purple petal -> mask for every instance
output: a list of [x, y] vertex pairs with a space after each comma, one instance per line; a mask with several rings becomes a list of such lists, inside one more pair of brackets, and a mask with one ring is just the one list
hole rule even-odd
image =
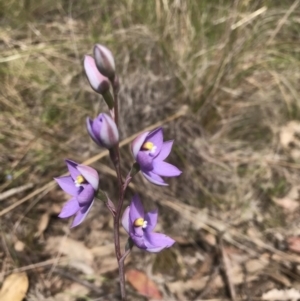
[[142, 226], [137, 227], [133, 226], [132, 229], [132, 234], [137, 237], [143, 237], [144, 235], [144, 231], [142, 227]]
[[80, 175], [80, 173], [77, 169], [78, 163], [75, 162], [71, 160], [66, 159], [68, 160], [65, 160], [66, 163], [71, 176], [75, 181], [76, 177]]
[[70, 217], [75, 214], [77, 213], [80, 208], [76, 198], [75, 197], [71, 199], [63, 206], [63, 207], [58, 217], [62, 218], [66, 218]]
[[100, 131], [102, 123], [102, 118], [100, 117], [101, 113], [100, 115], [96, 117], [93, 121], [92, 125], [92, 129], [94, 136], [96, 139], [96, 143], [101, 146], [102, 146], [99, 135], [100, 133]]
[[93, 124], [93, 120], [88, 117], [87, 117], [86, 121], [87, 129], [88, 132], [93, 141], [94, 141], [97, 145], [98, 143], [96, 136], [94, 134], [92, 126]]
[[80, 193], [77, 198], [78, 202], [81, 207], [88, 205], [93, 201], [95, 195], [95, 191], [91, 184], [83, 184], [83, 189]]
[[54, 178], [55, 180], [62, 189], [67, 193], [73, 196], [77, 195], [78, 191], [78, 189], [75, 185], [73, 179], [72, 180], [71, 176], [62, 176], [64, 177]]
[[145, 214], [145, 220], [147, 221], [147, 225], [146, 230], [148, 232], [152, 232], [155, 227], [157, 223], [158, 211], [157, 209], [154, 210], [149, 212]]
[[172, 238], [169, 237], [164, 234], [158, 233], [151, 233], [145, 232], [144, 239], [145, 237], [145, 243], [147, 251], [155, 253], [160, 251], [164, 249], [164, 248], [168, 248], [172, 246], [175, 242]]
[[93, 188], [96, 192], [98, 190], [99, 180], [99, 176], [96, 170], [88, 166], [83, 165], [79, 165], [78, 164], [77, 169], [81, 174]]
[[135, 234], [131, 233], [130, 236], [134, 243], [137, 247], [142, 249], [146, 249], [146, 247], [145, 240], [143, 235], [141, 236], [133, 235]]
[[134, 195], [131, 202], [130, 207], [130, 213], [129, 211], [130, 221], [132, 225], [136, 219], [140, 218], [144, 218], [144, 209], [142, 204], [138, 196], [139, 195]]
[[84, 59], [84, 69], [90, 85], [94, 91], [101, 94], [106, 92], [109, 88], [109, 83], [108, 79], [99, 72], [96, 66], [96, 64], [94, 58], [90, 56], [86, 55]]
[[129, 218], [130, 207], [128, 206], [125, 210], [122, 216], [122, 221], [121, 219], [122, 225], [128, 234], [131, 232], [131, 228], [130, 226], [131, 224]]
[[167, 163], [163, 161], [153, 160], [153, 168], [152, 172], [153, 172], [161, 176], [172, 177], [178, 176], [182, 173], [178, 168], [171, 164]]
[[135, 159], [136, 160], [137, 160], [137, 156], [142, 146], [145, 141], [146, 137], [148, 136], [149, 132], [144, 132], [135, 138], [131, 144], [131, 150], [133, 155]]
[[90, 205], [88, 205], [80, 209], [76, 215], [73, 221], [71, 228], [72, 228], [79, 225], [79, 224], [83, 222], [83, 221], [86, 217], [90, 210], [94, 202], [94, 200], [93, 200]]
[[153, 168], [152, 161], [153, 163], [153, 157], [149, 155], [147, 151], [139, 151], [137, 156], [136, 159], [137, 162], [140, 166], [141, 170], [147, 172], [147, 171], [151, 171]]
[[166, 159], [169, 155], [171, 151], [173, 143], [173, 140], [169, 141], [167, 141], [163, 143], [162, 147], [160, 152], [155, 159], [162, 161]]
[[149, 134], [145, 140], [147, 142], [152, 142], [156, 147], [156, 149], [155, 152], [151, 155], [155, 156], [160, 153], [163, 143], [163, 131], [161, 127], [160, 127], [149, 133]]
[[164, 182], [164, 180], [158, 175], [150, 171], [151, 172], [142, 172], [146, 179], [152, 183], [157, 185], [164, 186], [168, 186], [168, 184]]
[[99, 137], [101, 141], [102, 144], [107, 148], [111, 148], [119, 142], [119, 134], [118, 129], [114, 120], [108, 115], [104, 113], [101, 113], [98, 118], [102, 120], [102, 124], [100, 128]]

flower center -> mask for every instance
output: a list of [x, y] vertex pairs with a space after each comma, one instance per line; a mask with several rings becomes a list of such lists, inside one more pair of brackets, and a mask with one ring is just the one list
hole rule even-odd
[[86, 182], [86, 180], [82, 175], [78, 175], [76, 178], [75, 182], [75, 186], [78, 187], [82, 186], [80, 185]]
[[147, 220], [146, 222], [143, 218], [139, 218], [135, 220], [133, 224], [135, 227], [139, 227], [146, 228], [147, 226]]
[[148, 141], [146, 142], [142, 145], [141, 149], [144, 150], [150, 151], [150, 153], [154, 153], [157, 147], [152, 143], [152, 142]]

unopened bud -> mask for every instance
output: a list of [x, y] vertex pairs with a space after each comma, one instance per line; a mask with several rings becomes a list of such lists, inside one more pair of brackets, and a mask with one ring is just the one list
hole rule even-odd
[[100, 146], [110, 149], [114, 146], [119, 142], [119, 133], [116, 125], [113, 119], [108, 115], [104, 113], [102, 113], [92, 121], [90, 118], [87, 118], [87, 129], [89, 134], [94, 141], [96, 143]]
[[88, 80], [93, 90], [98, 93], [103, 95], [109, 91], [110, 84], [109, 79], [99, 72], [96, 65], [94, 58], [90, 56], [86, 55], [84, 59], [84, 69]]
[[94, 47], [94, 56], [96, 64], [97, 67], [100, 73], [108, 78], [112, 81], [114, 80], [115, 74], [115, 65], [114, 58], [110, 50], [104, 46], [97, 43]]

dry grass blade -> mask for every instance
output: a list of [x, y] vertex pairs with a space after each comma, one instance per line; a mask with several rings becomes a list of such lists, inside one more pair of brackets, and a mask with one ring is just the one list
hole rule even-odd
[[56, 182], [52, 181], [37, 189], [25, 197], [9, 206], [1, 211], [0, 212], [0, 217], [11, 211], [32, 198], [40, 193], [45, 192], [43, 191], [48, 190], [49, 191], [55, 187], [55, 183]]
[[236, 23], [231, 25], [231, 30], [234, 30], [239, 27], [243, 25], [248, 23], [258, 16], [266, 12], [267, 8], [268, 7], [264, 6], [254, 12], [245, 17], [241, 20], [237, 22]]
[[278, 33], [281, 29], [282, 27], [286, 22], [291, 14], [292, 13], [293, 13], [299, 4], [300, 2], [300, 0], [295, 0], [294, 2], [286, 12], [284, 16], [278, 23], [276, 27], [272, 33], [268, 41], [267, 40], [267, 45], [271, 44]]
[[13, 188], [7, 191], [1, 193], [0, 196], [0, 201], [4, 200], [14, 195], [29, 189], [33, 187], [34, 186], [33, 183], [30, 183], [23, 185], [19, 187]]

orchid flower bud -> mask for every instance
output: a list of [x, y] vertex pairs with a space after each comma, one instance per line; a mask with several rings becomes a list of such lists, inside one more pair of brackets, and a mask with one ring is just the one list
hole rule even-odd
[[119, 133], [116, 125], [113, 119], [108, 115], [104, 113], [100, 113], [94, 120], [87, 118], [87, 129], [89, 134], [94, 141], [94, 142], [100, 146], [110, 149], [118, 143], [119, 139]]
[[115, 65], [114, 58], [110, 50], [104, 46], [97, 43], [94, 47], [94, 52], [95, 62], [98, 69], [100, 73], [108, 78], [109, 78], [112, 82], [115, 76]]
[[110, 83], [108, 78], [104, 76], [98, 71], [94, 58], [90, 56], [86, 55], [84, 59], [84, 69], [88, 80], [93, 90], [98, 93], [103, 95], [107, 93], [109, 91]]

